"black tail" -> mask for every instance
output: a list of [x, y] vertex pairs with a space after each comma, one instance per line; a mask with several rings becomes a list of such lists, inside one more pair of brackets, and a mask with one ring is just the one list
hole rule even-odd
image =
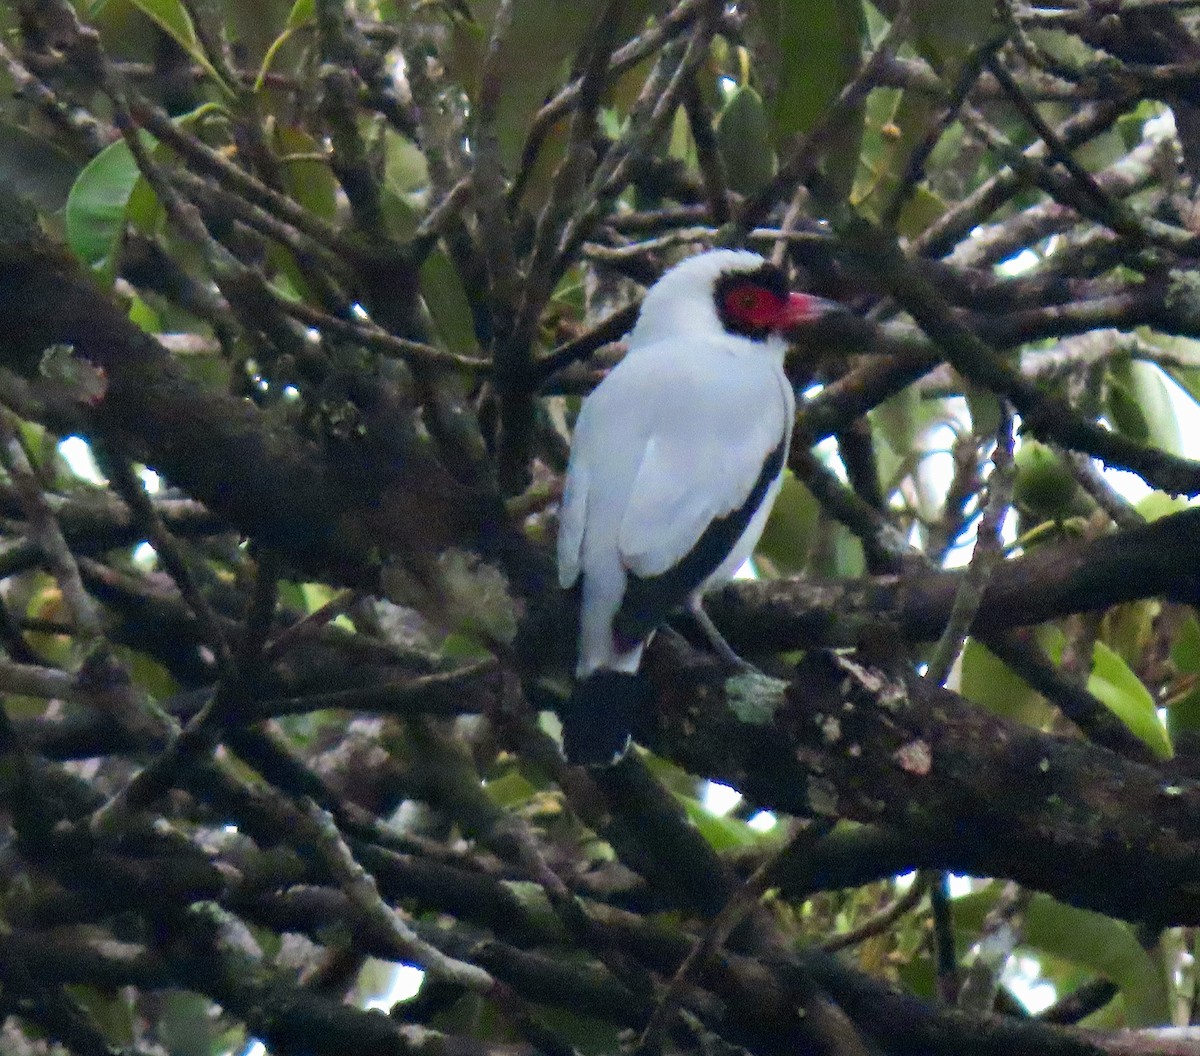
[[608, 765], [620, 759], [628, 748], [632, 731], [637, 727], [652, 698], [650, 687], [640, 675], [600, 669], [576, 684], [563, 714], [564, 751], [569, 762], [579, 765]]

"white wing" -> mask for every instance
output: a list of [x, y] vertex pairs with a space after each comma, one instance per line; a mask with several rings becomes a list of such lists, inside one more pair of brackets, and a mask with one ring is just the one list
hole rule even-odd
[[728, 361], [716, 364], [715, 376], [706, 363], [692, 362], [686, 372], [671, 379], [669, 398], [653, 428], [636, 473], [619, 529], [618, 547], [624, 566], [640, 578], [661, 574], [679, 562], [691, 550], [712, 521], [744, 506], [771, 453], [789, 433], [794, 404], [783, 374], [771, 364], [739, 364], [731, 370]]
[[585, 567], [593, 567], [607, 554], [615, 574], [621, 575], [616, 553], [616, 532], [649, 432], [649, 424], [656, 416], [663, 375], [639, 354], [627, 355], [586, 400], [576, 422], [560, 510], [557, 558], [560, 584], [566, 589], [573, 585]]

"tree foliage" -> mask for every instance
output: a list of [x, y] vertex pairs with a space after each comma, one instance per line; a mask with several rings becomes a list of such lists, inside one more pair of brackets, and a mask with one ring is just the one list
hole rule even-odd
[[[17, 0], [0, 6], [0, 759], [0, 1047], [7, 1053], [228, 1054], [554, 1053], [1200, 1053], [1199, 1016], [1193, 942], [1200, 919], [1200, 523], [1195, 401], [1200, 400], [1199, 25], [1191, 0], [963, 4], [960, 0], [354, 0]], [[786, 265], [798, 285], [853, 309], [798, 336], [788, 369], [803, 398], [786, 481], [749, 578], [710, 599], [713, 619], [761, 673], [729, 676], [684, 620], [655, 637], [643, 666], [656, 700], [624, 762], [587, 771], [564, 764], [554, 715], [569, 689], [575, 602], [557, 589], [552, 559], [557, 500], [578, 402], [619, 356], [643, 288], [675, 259], [711, 245], [748, 245]], [[421, 970], [416, 995], [397, 997], [396, 965]]]

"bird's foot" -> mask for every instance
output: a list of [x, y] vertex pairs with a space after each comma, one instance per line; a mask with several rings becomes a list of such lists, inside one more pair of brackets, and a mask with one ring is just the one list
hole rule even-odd
[[699, 599], [694, 599], [689, 605], [689, 610], [711, 646], [723, 663], [743, 674], [761, 674], [758, 668], [741, 658], [731, 647], [713, 623], [703, 608]]

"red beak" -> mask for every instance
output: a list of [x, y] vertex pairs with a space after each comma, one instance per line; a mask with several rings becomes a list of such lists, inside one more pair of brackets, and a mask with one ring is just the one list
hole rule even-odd
[[832, 312], [846, 312], [845, 308], [837, 302], [810, 295], [793, 292], [789, 294], [784, 307], [778, 318], [777, 328], [785, 332], [794, 327], [814, 321]]

